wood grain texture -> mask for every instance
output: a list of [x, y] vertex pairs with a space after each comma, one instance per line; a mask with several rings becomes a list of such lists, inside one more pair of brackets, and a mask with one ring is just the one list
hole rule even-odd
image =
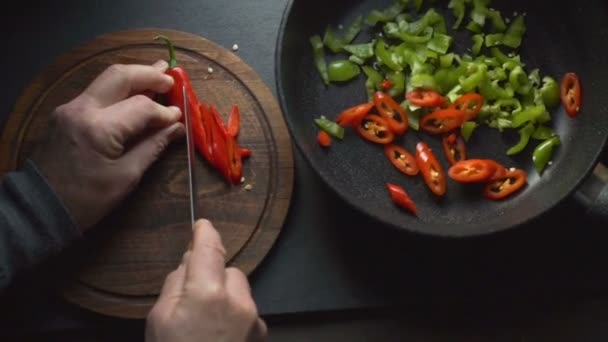
[[[118, 32], [102, 35], [60, 57], [32, 82], [19, 99], [7, 121], [0, 140], [0, 171], [2, 175], [19, 167], [45, 137], [50, 115], [54, 108], [77, 96], [95, 77], [111, 64], [151, 64], [160, 59], [168, 59], [166, 44], [152, 40], [158, 34], [165, 34], [174, 42], [179, 63], [188, 70], [196, 93], [204, 101], [215, 104], [225, 120], [233, 104], [239, 105], [241, 112], [240, 145], [253, 150], [253, 156], [244, 163], [245, 184], [230, 186], [198, 155], [194, 174], [197, 184], [197, 217], [209, 218], [219, 231], [226, 247], [228, 264], [239, 268], [249, 275], [263, 259], [279, 235], [290, 204], [293, 182], [293, 159], [290, 138], [279, 107], [271, 92], [253, 70], [233, 53], [201, 37], [180, 31], [151, 28]], [[173, 144], [147, 172], [138, 187], [122, 205], [100, 223], [86, 241], [87, 247], [79, 253], [76, 271], [67, 283], [64, 294], [69, 301], [102, 314], [128, 318], [144, 318], [155, 301], [166, 275], [177, 266], [190, 240], [186, 146], [184, 141]], [[249, 191], [245, 189], [246, 183], [254, 187]]]

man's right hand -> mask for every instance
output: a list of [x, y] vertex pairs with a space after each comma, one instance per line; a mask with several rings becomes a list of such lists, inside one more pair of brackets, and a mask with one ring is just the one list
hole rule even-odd
[[267, 330], [265, 323], [258, 315], [256, 304], [252, 298], [247, 277], [237, 268], [225, 268], [225, 250], [219, 234], [208, 220], [200, 220], [195, 223], [192, 250], [185, 253], [181, 263], [177, 269], [168, 275], [159, 298], [148, 316], [146, 328], [146, 341], [165, 342], [206, 341], [238, 342], [245, 341], [262, 341], [266, 340]]

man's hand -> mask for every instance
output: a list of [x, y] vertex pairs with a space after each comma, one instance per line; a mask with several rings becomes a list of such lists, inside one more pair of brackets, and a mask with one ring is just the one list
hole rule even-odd
[[259, 318], [256, 305], [251, 296], [248, 280], [242, 272], [234, 268], [225, 268], [225, 250], [219, 235], [209, 221], [201, 220], [194, 225], [193, 249], [185, 254], [179, 267], [168, 275], [158, 301], [148, 315], [146, 330], [146, 342], [223, 341], [221, 342], [262, 341], [266, 340], [267, 330], [265, 323]]
[[57, 108], [52, 115], [52, 130], [48, 141], [31, 157], [52, 188], [63, 202], [76, 224], [83, 230], [90, 228], [103, 218], [137, 185], [146, 169], [156, 160], [170, 142], [184, 135], [184, 127], [179, 121], [181, 114], [179, 108], [160, 105], [144, 94], [165, 93], [173, 86], [173, 79], [164, 73], [167, 68], [167, 62], [159, 61], [152, 66], [140, 65], [113, 65], [108, 68], [92, 82], [84, 92], [68, 103]]

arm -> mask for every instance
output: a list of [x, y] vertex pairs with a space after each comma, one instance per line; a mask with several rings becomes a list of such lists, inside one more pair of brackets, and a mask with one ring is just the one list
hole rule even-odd
[[80, 238], [81, 234], [72, 221], [63, 205], [50, 188], [33, 163], [28, 160], [22, 169], [7, 175], [0, 187], [0, 293], [14, 280], [16, 275], [50, 257], [65, 247], [74, 240]]

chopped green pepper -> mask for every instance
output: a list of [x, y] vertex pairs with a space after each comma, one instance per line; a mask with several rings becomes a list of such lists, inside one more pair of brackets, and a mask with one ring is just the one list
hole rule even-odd
[[476, 34], [478, 34], [482, 33], [483, 28], [480, 25], [473, 21], [471, 21], [466, 27], [466, 29]]
[[341, 82], [350, 80], [354, 78], [360, 74], [360, 69], [358, 65], [348, 60], [338, 60], [331, 62], [328, 66], [328, 71], [329, 81], [334, 82]]
[[489, 34], [485, 36], [485, 46], [488, 47], [492, 47], [497, 46], [501, 44], [504, 37], [504, 34], [500, 33], [495, 33], [497, 34]]
[[392, 22], [388, 22], [384, 27], [384, 31], [388, 36], [392, 38], [396, 38], [400, 39], [405, 42], [414, 44], [421, 43], [426, 43], [430, 41], [433, 35], [433, 28], [427, 26], [423, 31], [421, 35], [414, 35], [399, 29], [398, 25]]
[[453, 13], [456, 18], [456, 20], [452, 28], [456, 30], [457, 29], [458, 29], [462, 22], [464, 18], [466, 10], [465, 4], [465, 0], [451, 0], [448, 5], [448, 8], [451, 8], [453, 11]]
[[453, 41], [453, 37], [443, 34], [439, 33], [435, 33], [432, 39], [428, 42], [427, 47], [431, 50], [436, 52], [440, 54], [446, 54], [450, 47]]
[[514, 115], [513, 120], [513, 128], [517, 128], [531, 121], [534, 122], [542, 121], [541, 117], [546, 113], [546, 107], [543, 105], [534, 106], [525, 108], [520, 112]]
[[358, 16], [346, 29], [343, 36], [342, 41], [343, 45], [351, 44], [351, 43], [357, 36], [360, 32], [362, 27], [363, 22], [363, 18], [362, 16]]
[[437, 85], [433, 76], [429, 74], [416, 74], [411, 76], [410, 81], [411, 85], [416, 89], [435, 90], [437, 90]]
[[542, 174], [546, 166], [552, 157], [555, 148], [561, 144], [560, 136], [555, 136], [539, 144], [535, 149], [533, 153], [533, 161], [535, 168], [539, 175], [543, 175]]
[[515, 92], [523, 95], [527, 94], [531, 91], [532, 87], [529, 81], [528, 77], [525, 72], [521, 66], [517, 66], [509, 73], [509, 82], [513, 88]]
[[519, 130], [520, 139], [519, 143], [512, 147], [507, 151], [507, 155], [511, 156], [519, 153], [523, 151], [528, 144], [530, 140], [531, 135], [534, 133], [535, 129], [534, 123], [531, 122]]
[[503, 45], [507, 46], [514, 49], [518, 48], [521, 44], [523, 35], [525, 34], [526, 30], [524, 18], [523, 16], [517, 16], [514, 20], [509, 27], [505, 34], [503, 41]]
[[397, 1], [393, 4], [382, 11], [378, 10], [372, 10], [369, 14], [366, 19], [366, 23], [371, 26], [375, 25], [379, 22], [387, 22], [391, 21], [404, 10], [406, 5], [402, 1]]
[[506, 55], [497, 47], [494, 47], [490, 49], [492, 56], [496, 58], [501, 65], [503, 65], [508, 62], [513, 62], [521, 66], [523, 66], [521, 62], [518, 57], [515, 57], [511, 58]]
[[472, 36], [473, 41], [473, 45], [472, 50], [473, 55], [478, 56], [481, 51], [484, 41], [484, 35], [482, 34], [476, 34]]
[[454, 53], [450, 53], [439, 57], [439, 62], [440, 68], [448, 68], [452, 66], [454, 58]]
[[461, 135], [467, 143], [470, 139], [473, 133], [478, 126], [477, 122], [471, 121], [466, 121], [461, 127]]
[[324, 83], [327, 85], [330, 83], [329, 78], [327, 66], [327, 63], [325, 59], [324, 46], [320, 36], [319, 35], [315, 35], [310, 38], [310, 42], [312, 46], [313, 52], [313, 57], [317, 71], [318, 71]]
[[369, 81], [371, 81], [373, 86], [375, 90], [379, 90], [381, 86], [381, 84], [383, 80], [383, 76], [377, 71], [371, 67], [367, 66], [362, 66], [362, 69]]
[[499, 11], [493, 9], [489, 9], [486, 13], [487, 17], [491, 20], [492, 24], [497, 32], [504, 32], [506, 29], [506, 25]]
[[323, 41], [324, 45], [330, 50], [335, 53], [341, 52], [343, 48], [343, 44], [344, 45], [342, 41], [337, 35], [332, 28], [328, 25], [326, 29], [324, 34]]
[[551, 77], [547, 76], [543, 78], [543, 86], [539, 91], [543, 101], [545, 105], [549, 108], [557, 106], [561, 102], [560, 93], [560, 88], [556, 80]]
[[343, 46], [344, 50], [361, 59], [366, 60], [374, 56], [374, 51], [373, 42], [369, 42], [371, 43], [362, 44], [348, 45]]
[[344, 128], [335, 122], [331, 121], [324, 117], [321, 117], [314, 120], [317, 126], [322, 130], [334, 137], [338, 139], [343, 139], [345, 131]]
[[409, 127], [416, 131], [419, 131], [420, 120], [422, 109], [418, 108], [416, 110], [412, 110], [410, 107], [409, 103], [407, 100], [403, 102], [400, 105], [404, 110], [407, 114], [409, 123]]
[[378, 59], [385, 65], [391, 69], [395, 71], [402, 71], [403, 67], [398, 62], [396, 57], [394, 53], [387, 50], [384, 40], [378, 40], [375, 47], [375, 54]]
[[551, 138], [557, 134], [549, 127], [543, 125], [539, 125], [538, 127], [532, 135], [532, 138], [538, 140], [547, 140]]
[[398, 97], [403, 95], [405, 91], [405, 84], [406, 78], [404, 72], [396, 72], [395, 71], [387, 73], [387, 79], [392, 82], [392, 87], [388, 91], [389, 95], [394, 98]]

